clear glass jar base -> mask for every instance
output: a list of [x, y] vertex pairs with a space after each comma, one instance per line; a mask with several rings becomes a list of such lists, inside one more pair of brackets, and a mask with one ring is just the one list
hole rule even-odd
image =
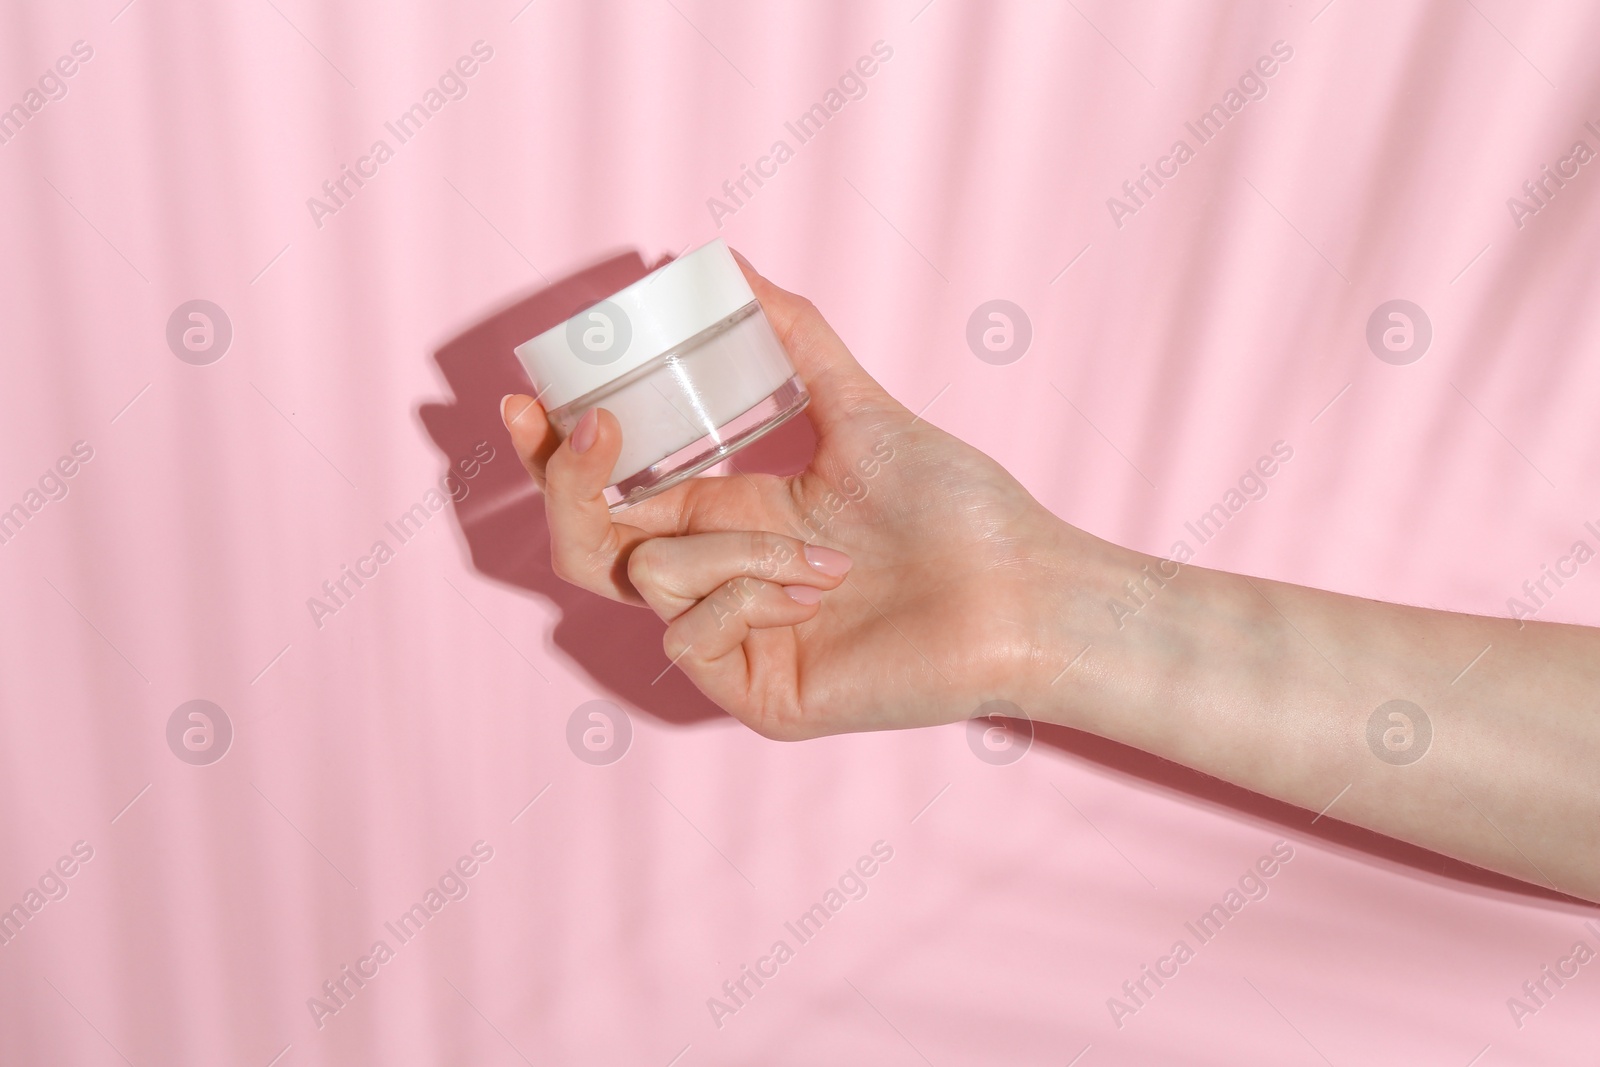
[[764, 400], [718, 429], [716, 433], [701, 438], [634, 475], [605, 489], [604, 495], [611, 512], [615, 513], [651, 497], [705, 471], [776, 428], [804, 409], [811, 398], [797, 375], [784, 383]]

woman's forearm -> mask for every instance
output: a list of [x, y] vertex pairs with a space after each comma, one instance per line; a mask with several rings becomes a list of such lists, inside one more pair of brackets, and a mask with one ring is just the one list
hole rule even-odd
[[1600, 630], [1487, 618], [1395, 605], [1164, 561], [1098, 543], [1061, 566], [1055, 604], [1067, 604], [1051, 653], [1034, 663], [1030, 711], [1039, 717], [1117, 740], [1242, 786], [1520, 879], [1600, 901]]

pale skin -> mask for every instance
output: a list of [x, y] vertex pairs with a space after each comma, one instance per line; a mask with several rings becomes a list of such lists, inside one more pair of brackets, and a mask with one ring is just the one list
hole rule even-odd
[[[817, 448], [806, 470], [790, 477], [743, 473], [697, 478], [612, 516], [602, 495], [622, 441], [616, 418], [598, 409], [561, 441], [532, 396], [506, 396], [501, 412], [523, 464], [544, 492], [556, 574], [601, 596], [649, 607], [666, 622], [663, 651], [710, 699], [766, 738], [797, 740], [840, 732], [931, 726], [971, 718], [989, 700], [1011, 701], [1031, 718], [1096, 733], [1271, 797], [1337, 818], [1487, 869], [1593, 902], [1600, 897], [1600, 629], [1473, 616], [1386, 603], [1164, 561], [1103, 541], [1053, 516], [996, 462], [912, 413], [869, 377], [811, 303], [768, 282], [740, 257], [751, 285], [810, 392]], [[1397, 698], [1423, 708], [1433, 733], [1422, 758], [1405, 765], [1380, 758], [1367, 739], [1373, 710]], [[1146, 605], [1121, 619], [1107, 605], [1126, 598], [1130, 579]], [[1401, 730], [1394, 745], [1417, 744]]]

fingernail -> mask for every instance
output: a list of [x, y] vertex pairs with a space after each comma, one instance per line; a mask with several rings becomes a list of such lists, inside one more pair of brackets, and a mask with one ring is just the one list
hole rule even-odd
[[[523, 418], [536, 401], [532, 398], [516, 393], [504, 395], [500, 403], [500, 408], [502, 419], [509, 431], [514, 423]], [[512, 401], [519, 400], [523, 402], [512, 409]]]
[[805, 558], [812, 567], [823, 574], [834, 577], [840, 577], [849, 572], [853, 565], [853, 560], [847, 555], [836, 550], [814, 545], [805, 545], [804, 550]]
[[784, 586], [785, 593], [798, 604], [809, 606], [819, 603], [823, 595], [822, 591], [810, 586], [798, 585]]
[[598, 434], [598, 426], [597, 409], [591, 408], [579, 420], [570, 436], [571, 447], [575, 453], [581, 454], [587, 451], [594, 444]]

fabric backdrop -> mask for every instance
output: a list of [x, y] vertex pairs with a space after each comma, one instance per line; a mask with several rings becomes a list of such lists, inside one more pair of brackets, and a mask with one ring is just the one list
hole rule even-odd
[[[550, 574], [540, 502], [508, 449], [495, 405], [523, 383], [510, 346], [682, 250], [721, 234], [780, 283], [810, 296], [896, 397], [1003, 462], [1054, 512], [1098, 535], [1157, 554], [1186, 541], [1198, 563], [1375, 597], [1470, 611], [1600, 623], [1600, 569], [1572, 546], [1600, 547], [1596, 424], [1600, 181], [1600, 9], [1581, 3], [1344, 0], [1259, 4], [480, 0], [459, 4], [73, 0], [0, 10], [0, 352], [0, 908], [0, 1061], [9, 1064], [1121, 1064], [1547, 1064], [1593, 1053], [1600, 964], [1560, 962], [1600, 945], [1594, 910], [1355, 830], [1245, 793], [1064, 729], [975, 741], [966, 727], [772, 744], [721, 715], [665, 662], [654, 617], [577, 594]], [[797, 425], [748, 458], [775, 471], [804, 457], [808, 430]], [[1251, 898], [1209, 939], [1189, 927], [1242, 883]], [[1220, 503], [1229, 519], [1203, 542], [1187, 527]], [[1247, 476], [1278, 448], [1272, 477]]]

